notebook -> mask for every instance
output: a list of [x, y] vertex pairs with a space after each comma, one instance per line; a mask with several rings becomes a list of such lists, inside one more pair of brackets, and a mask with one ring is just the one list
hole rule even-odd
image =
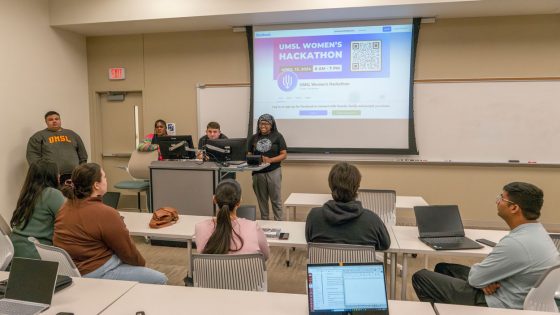
[[0, 300], [0, 314], [17, 315], [29, 315], [38, 314], [50, 307], [57, 277], [58, 266], [58, 262], [46, 261], [22, 258], [15, 258], [12, 260], [12, 264], [4, 298]]
[[435, 206], [415, 206], [414, 210], [419, 233], [419, 239], [427, 245], [437, 250], [479, 249], [483, 246], [465, 236], [464, 230], [458, 207], [457, 205], [439, 205]]
[[374, 263], [322, 264], [307, 264], [308, 298], [309, 315], [329, 314], [333, 315], [340, 314], [358, 314], [362, 315], [377, 314], [389, 314], [386, 290], [385, 277], [383, 263], [378, 262]]

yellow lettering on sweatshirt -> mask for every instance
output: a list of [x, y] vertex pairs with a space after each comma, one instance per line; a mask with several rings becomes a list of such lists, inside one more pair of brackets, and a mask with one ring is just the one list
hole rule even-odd
[[49, 143], [65, 142], [70, 143], [71, 143], [71, 140], [67, 136], [61, 135], [63, 136], [52, 136], [48, 138]]

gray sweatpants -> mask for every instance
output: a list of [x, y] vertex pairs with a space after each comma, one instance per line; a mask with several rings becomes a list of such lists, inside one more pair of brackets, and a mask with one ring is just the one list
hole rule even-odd
[[253, 188], [256, 195], [261, 215], [261, 220], [269, 220], [269, 206], [268, 201], [270, 197], [274, 215], [274, 220], [278, 221], [283, 220], [283, 216], [281, 196], [281, 181], [282, 179], [281, 168], [265, 173], [258, 173], [253, 175]]

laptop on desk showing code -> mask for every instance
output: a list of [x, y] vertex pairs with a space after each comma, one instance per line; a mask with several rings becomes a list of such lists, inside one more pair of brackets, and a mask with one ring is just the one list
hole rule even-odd
[[308, 297], [309, 315], [336, 315], [340, 314], [349, 315], [358, 315], [389, 314], [383, 263], [379, 262], [371, 263], [307, 264]]
[[56, 283], [58, 267], [58, 262], [45, 261], [39, 260], [20, 258], [15, 257], [12, 262], [4, 299], [0, 299], [0, 314], [17, 315], [31, 315], [38, 314], [50, 307]]
[[466, 238], [458, 207], [457, 205], [439, 205], [435, 206], [415, 206], [414, 209], [420, 240], [427, 245], [436, 250], [479, 249], [484, 247], [473, 240]]

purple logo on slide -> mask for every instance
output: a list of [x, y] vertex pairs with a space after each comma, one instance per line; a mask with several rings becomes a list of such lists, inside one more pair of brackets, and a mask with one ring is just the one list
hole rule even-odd
[[297, 86], [297, 82], [298, 80], [297, 76], [294, 72], [288, 71], [284, 72], [282, 72], [279, 76], [277, 80], [278, 85], [281, 90], [288, 92], [288, 91], [292, 91]]

